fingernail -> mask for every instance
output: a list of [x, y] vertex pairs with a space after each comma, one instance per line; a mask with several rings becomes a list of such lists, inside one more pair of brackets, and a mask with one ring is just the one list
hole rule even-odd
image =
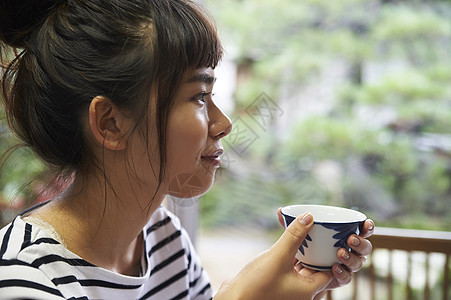
[[368, 228], [370, 231], [374, 229], [374, 223], [371, 219], [369, 222], [369, 227]]
[[335, 272], [338, 274], [342, 274], [343, 272], [342, 268], [337, 265], [335, 268]]
[[304, 213], [299, 219], [298, 219], [300, 223], [306, 226], [310, 224], [313, 220], [313, 217], [311, 213], [309, 212]]
[[348, 260], [350, 257], [347, 251], [344, 251], [341, 256], [343, 259]]
[[356, 237], [352, 237], [351, 240], [352, 245], [354, 246], [358, 246], [360, 244], [360, 240]]

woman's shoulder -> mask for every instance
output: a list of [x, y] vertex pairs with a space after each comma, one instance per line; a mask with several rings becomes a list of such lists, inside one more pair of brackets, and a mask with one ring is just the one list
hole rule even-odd
[[35, 247], [33, 251], [28, 251], [33, 245], [46, 244], [57, 244], [58, 242], [47, 236], [36, 227], [24, 221], [18, 216], [10, 223], [0, 230], [0, 293], [3, 299], [31, 298], [36, 299], [63, 299], [61, 294], [58, 290], [53, 282], [40, 270], [38, 265], [42, 256], [39, 250], [38, 252]]
[[22, 249], [26, 246], [29, 235], [30, 237], [31, 230], [21, 218], [22, 217], [18, 216], [14, 220], [5, 226], [0, 230], [0, 260], [9, 259], [16, 259]]
[[38, 300], [42, 299], [51, 300], [61, 300], [65, 298], [63, 296], [56, 286], [40, 269], [36, 268], [31, 265], [20, 260], [6, 260], [0, 259], [0, 291], [1, 299], [34, 299]]
[[17, 259], [29, 264], [46, 255], [58, 252], [60, 252], [55, 249], [63, 247], [51, 232], [40, 226], [23, 220], [21, 216], [17, 216], [13, 221], [0, 230], [0, 260], [13, 260]]

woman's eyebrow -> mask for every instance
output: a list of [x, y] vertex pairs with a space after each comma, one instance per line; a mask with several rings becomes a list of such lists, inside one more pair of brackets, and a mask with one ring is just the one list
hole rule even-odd
[[214, 77], [207, 73], [199, 73], [190, 77], [187, 81], [187, 83], [199, 82], [203, 82], [209, 84], [209, 85], [213, 84], [216, 80], [216, 77]]

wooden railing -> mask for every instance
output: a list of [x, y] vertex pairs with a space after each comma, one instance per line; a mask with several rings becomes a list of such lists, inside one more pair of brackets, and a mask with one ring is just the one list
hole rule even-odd
[[[407, 256], [407, 263], [405, 272], [407, 275], [403, 284], [404, 296], [396, 296], [396, 300], [404, 299], [409, 300], [413, 299], [413, 290], [411, 285], [412, 267], [412, 262], [411, 258], [413, 252], [423, 252], [426, 256], [425, 263], [422, 269], [425, 273], [425, 281], [422, 285], [422, 299], [427, 300], [431, 300], [430, 271], [430, 258], [432, 253], [441, 253], [444, 257], [444, 263], [442, 267], [440, 277], [442, 281], [440, 288], [435, 287], [434, 293], [437, 289], [441, 289], [439, 298], [435, 297], [435, 299], [450, 300], [449, 286], [450, 276], [449, 272], [450, 268], [449, 261], [451, 253], [451, 232], [384, 228], [377, 227], [375, 233], [370, 239], [373, 245], [373, 253], [369, 258], [369, 266], [365, 269], [355, 274], [352, 285], [352, 294], [349, 299], [357, 300], [366, 299], [374, 300], [379, 299], [394, 300], [394, 286], [397, 285], [399, 290], [399, 282], [394, 282], [393, 267], [397, 263], [393, 261], [393, 251], [404, 251]], [[386, 264], [387, 276], [383, 279], [385, 287], [382, 291], [380, 287], [376, 288], [376, 282], [381, 279], [376, 273], [376, 269], [374, 256], [380, 249], [385, 249], [388, 253]], [[334, 293], [339, 292], [339, 289], [328, 293], [327, 299], [332, 300]], [[362, 289], [366, 290], [368, 296], [362, 297]], [[362, 286], [361, 281], [367, 281], [367, 284]], [[421, 299], [416, 296], [415, 299]]]

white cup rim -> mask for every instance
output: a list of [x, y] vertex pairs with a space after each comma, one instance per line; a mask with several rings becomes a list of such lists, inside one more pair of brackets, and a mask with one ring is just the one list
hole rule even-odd
[[315, 224], [340, 224], [359, 223], [364, 221], [367, 219], [366, 215], [359, 211], [352, 209], [337, 206], [323, 205], [303, 204], [298, 205], [292, 205], [283, 207], [281, 211], [282, 215], [288, 216], [293, 218], [297, 218], [300, 215], [308, 211], [313, 215]]

